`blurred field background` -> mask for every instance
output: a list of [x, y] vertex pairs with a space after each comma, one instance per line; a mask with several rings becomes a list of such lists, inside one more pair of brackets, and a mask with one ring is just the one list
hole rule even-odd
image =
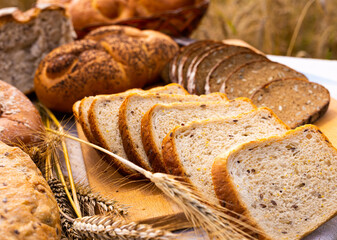
[[[337, 59], [337, 0], [228, 0], [211, 0], [209, 8], [207, 13], [199, 26], [191, 36], [192, 38], [221, 40], [225, 38], [239, 38], [268, 54], [329, 59]], [[34, 0], [0, 0], [0, 7], [11, 6], [17, 6], [21, 9], [28, 9], [34, 4]]]

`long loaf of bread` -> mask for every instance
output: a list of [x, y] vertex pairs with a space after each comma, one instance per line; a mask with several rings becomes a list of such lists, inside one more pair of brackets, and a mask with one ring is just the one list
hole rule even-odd
[[147, 30], [142, 31], [135, 28], [123, 26], [111, 26], [100, 28], [87, 35], [86, 39], [61, 46], [50, 53], [46, 57], [40, 64], [36, 73], [34, 82], [36, 93], [40, 101], [53, 110], [59, 111], [70, 112], [74, 103], [79, 100], [85, 97], [100, 94], [109, 94], [121, 92], [131, 88], [138, 88], [154, 82], [159, 76], [161, 71], [165, 65], [178, 50], [177, 44], [169, 37], [161, 33], [155, 31]]

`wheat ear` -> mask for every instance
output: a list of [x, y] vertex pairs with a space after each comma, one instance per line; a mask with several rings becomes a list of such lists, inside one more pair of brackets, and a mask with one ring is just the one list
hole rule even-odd
[[219, 206], [211, 205], [207, 204], [207, 201], [203, 197], [198, 195], [189, 187], [176, 180], [174, 176], [161, 173], [152, 173], [115, 154], [103, 148], [73, 136], [51, 129], [46, 129], [48, 131], [67, 138], [83, 143], [103, 152], [117, 159], [124, 164], [142, 174], [151, 181], [165, 194], [180, 206], [191, 223], [192, 223], [196, 226], [200, 226], [207, 232], [211, 239], [235, 240], [236, 239], [253, 239], [255, 238], [248, 234], [242, 229], [247, 229], [253, 232], [257, 233], [257, 229], [242, 221], [237, 218], [232, 216], [234, 213], [227, 209]]
[[124, 220], [119, 219], [117, 220], [110, 216], [98, 216], [91, 216], [79, 218], [74, 220], [73, 224], [73, 228], [76, 233], [84, 237], [101, 240], [99, 239], [134, 239], [161, 240], [165, 240], [172, 239], [177, 237], [177, 235], [171, 233], [171, 232], [159, 229], [153, 228], [149, 225], [145, 224], [139, 224], [135, 222], [128, 223], [126, 224]]
[[88, 215], [95, 215], [94, 212], [96, 206], [101, 214], [106, 213], [110, 213], [123, 216], [127, 214], [128, 210], [128, 208], [114, 200], [106, 198], [98, 193], [92, 191], [90, 187], [86, 185], [78, 183], [76, 183], [76, 189], [78, 198], [80, 202], [83, 206], [83, 210], [86, 210]]

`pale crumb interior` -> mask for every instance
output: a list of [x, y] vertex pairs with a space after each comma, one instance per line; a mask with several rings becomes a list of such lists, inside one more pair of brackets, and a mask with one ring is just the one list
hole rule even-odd
[[274, 239], [300, 239], [303, 234], [312, 230], [324, 222], [336, 212], [337, 200], [337, 153], [316, 130], [305, 128], [279, 140], [273, 140], [247, 146], [230, 156], [227, 164], [227, 168], [239, 193], [240, 197], [252, 216], [264, 231]]
[[192, 103], [177, 103], [170, 105], [161, 105], [155, 108], [151, 117], [152, 125], [152, 132], [153, 140], [155, 141], [157, 150], [161, 153], [161, 148], [162, 142], [164, 138], [174, 127], [179, 126], [185, 126], [188, 122], [198, 120], [202, 120], [210, 118], [215, 118], [235, 116], [245, 112], [252, 111], [255, 107], [251, 102], [239, 99], [232, 101], [210, 102]]
[[132, 138], [132, 142], [135, 149], [141, 158], [143, 162], [147, 167], [151, 169], [148, 158], [142, 143], [141, 132], [141, 120], [145, 113], [149, 110], [156, 104], [161, 103], [183, 102], [196, 101], [217, 101], [222, 100], [220, 95], [216, 94], [212, 95], [205, 95], [201, 96], [191, 95], [174, 95], [162, 94], [143, 95], [137, 94], [129, 98], [129, 103], [127, 107], [126, 114], [127, 123], [128, 129]]
[[182, 129], [176, 133], [175, 144], [177, 147], [177, 154], [190, 180], [206, 198], [215, 203], [217, 202], [212, 182], [211, 170], [215, 156], [230, 150], [243, 143], [273, 135], [282, 134], [287, 131], [286, 126], [282, 124], [266, 109], [259, 109], [242, 115], [238, 117], [230, 118], [223, 120], [216, 120], [203, 123], [192, 124], [187, 127]]

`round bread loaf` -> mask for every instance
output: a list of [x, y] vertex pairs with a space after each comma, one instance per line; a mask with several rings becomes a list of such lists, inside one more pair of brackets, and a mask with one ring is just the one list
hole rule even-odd
[[30, 145], [35, 143], [39, 140], [37, 132], [41, 132], [43, 129], [43, 124], [40, 116], [37, 110], [27, 97], [21, 92], [16, 88], [7, 83], [0, 80], [0, 141], [2, 141], [9, 145], [21, 145], [22, 143], [26, 145]]
[[140, 88], [155, 81], [159, 76], [166, 63], [171, 59], [178, 50], [177, 44], [169, 37], [161, 33], [155, 31], [147, 30], [142, 31], [135, 28], [122, 26], [110, 26], [97, 29], [92, 32], [83, 40], [61, 46], [50, 53], [46, 57], [40, 64], [35, 76], [35, 87], [36, 93], [40, 101], [48, 107], [56, 111], [71, 112], [72, 106], [76, 101], [88, 96], [100, 94], [109, 94], [121, 92], [131, 88]]
[[60, 239], [61, 235], [60, 218], [56, 201], [50, 188], [40, 172], [28, 155], [18, 148], [14, 147], [10, 147], [0, 141], [0, 233], [1, 239], [21, 240], [41, 240], [50, 239], [48, 240]]

